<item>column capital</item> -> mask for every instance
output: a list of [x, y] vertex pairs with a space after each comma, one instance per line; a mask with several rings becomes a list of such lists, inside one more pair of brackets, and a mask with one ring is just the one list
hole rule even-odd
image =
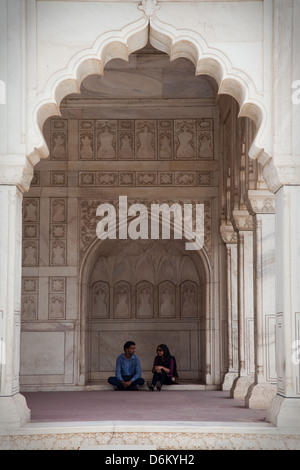
[[269, 190], [273, 193], [275, 193], [279, 190], [281, 186], [288, 185], [300, 185], [300, 160], [299, 156], [295, 155], [275, 155], [266, 162], [263, 167], [262, 173], [268, 185]]
[[0, 185], [14, 185], [18, 187], [23, 193], [29, 190], [30, 185], [33, 175], [33, 166], [26, 156], [22, 154], [0, 154]]
[[275, 214], [275, 195], [267, 190], [248, 190], [248, 194], [246, 202], [247, 207], [251, 215], [260, 214]]
[[238, 242], [237, 235], [237, 234], [232, 225], [230, 222], [226, 222], [228, 223], [222, 223], [220, 227], [220, 232], [222, 239], [225, 244], [235, 244]]
[[248, 210], [233, 210], [232, 214], [233, 220], [233, 225], [236, 230], [241, 231], [253, 231], [253, 219], [252, 215], [249, 214]]

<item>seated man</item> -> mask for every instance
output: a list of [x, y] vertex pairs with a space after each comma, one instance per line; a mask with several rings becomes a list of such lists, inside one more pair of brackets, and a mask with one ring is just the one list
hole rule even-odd
[[139, 385], [144, 385], [144, 380], [141, 376], [141, 369], [140, 362], [137, 356], [135, 356], [135, 343], [132, 341], [127, 341], [124, 345], [124, 353], [118, 356], [116, 362], [116, 377], [109, 377], [108, 382], [113, 385], [115, 390], [139, 390]]

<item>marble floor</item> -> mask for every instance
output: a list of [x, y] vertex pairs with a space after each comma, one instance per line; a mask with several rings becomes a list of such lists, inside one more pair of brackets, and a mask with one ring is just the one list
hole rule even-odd
[[275, 450], [281, 449], [292, 450], [300, 450], [300, 429], [279, 429], [266, 421], [266, 410], [252, 410], [245, 407], [243, 400], [231, 399], [228, 391], [206, 390], [170, 390], [165, 389], [160, 392], [154, 391], [117, 392], [110, 390], [31, 392], [23, 392], [31, 412], [31, 420], [20, 428], [0, 429], [0, 450], [98, 450], [111, 451], [115, 449], [208, 450]]
[[231, 399], [228, 391], [189, 390], [171, 391], [165, 389], [160, 392], [141, 391], [121, 392], [111, 390], [95, 391], [63, 392], [35, 392], [23, 393], [27, 400], [27, 404], [31, 411], [31, 422], [63, 422], [86, 421], [149, 421], [153, 422], [172, 421], [195, 421], [218, 422], [248, 422], [257, 423], [266, 421], [266, 410], [254, 410], [246, 408], [242, 400]]

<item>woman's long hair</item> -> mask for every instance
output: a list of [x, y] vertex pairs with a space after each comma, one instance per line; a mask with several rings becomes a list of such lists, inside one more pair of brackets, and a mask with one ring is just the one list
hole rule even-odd
[[163, 350], [163, 360], [159, 355], [158, 358], [158, 364], [163, 366], [169, 368], [170, 361], [171, 359], [171, 355], [168, 347], [164, 344], [161, 344], [157, 347]]

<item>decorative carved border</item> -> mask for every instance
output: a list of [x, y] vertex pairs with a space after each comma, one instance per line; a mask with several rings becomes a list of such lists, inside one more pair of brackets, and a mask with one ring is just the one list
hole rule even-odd
[[128, 431], [102, 431], [75, 432], [74, 428], [71, 432], [57, 432], [49, 430], [44, 432], [33, 431], [29, 432], [25, 430], [0, 436], [0, 450], [62, 450], [99, 449], [122, 445], [128, 446], [129, 450], [133, 446], [149, 446], [163, 450], [173, 449], [180, 450], [277, 450], [300, 450], [300, 436], [297, 432], [284, 434], [277, 431], [272, 432], [262, 431], [241, 432], [238, 428], [227, 432], [223, 430], [213, 432], [209, 431], [201, 432], [200, 425], [197, 431], [183, 431], [171, 429], [167, 431]]
[[[189, 171], [185, 170], [179, 171], [151, 171], [147, 170], [143, 171], [133, 171], [128, 170], [124, 171], [78, 171], [78, 187], [135, 187], [169, 187], [173, 186], [180, 187], [209, 187], [213, 185], [213, 171]], [[62, 176], [57, 171], [54, 176], [57, 176], [57, 185], [66, 185], [63, 181]]]

